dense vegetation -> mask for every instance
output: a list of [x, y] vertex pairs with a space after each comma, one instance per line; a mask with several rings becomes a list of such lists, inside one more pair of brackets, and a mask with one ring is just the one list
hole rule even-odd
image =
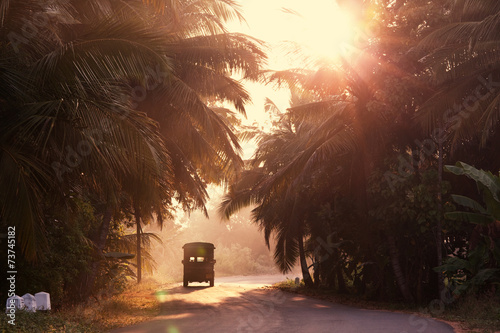
[[[402, 299], [409, 302], [428, 302], [436, 298], [448, 305], [465, 293], [498, 296], [500, 253], [498, 210], [500, 190], [498, 177], [481, 169], [498, 173], [500, 82], [499, 32], [500, 4], [496, 1], [338, 1], [341, 5], [357, 11], [360, 29], [357, 42], [338, 64], [317, 63], [314, 67], [267, 73], [266, 82], [288, 86], [292, 94], [291, 107], [285, 111], [276, 110], [270, 102], [275, 118], [275, 127], [269, 132], [258, 135], [258, 149], [220, 206], [220, 213], [228, 218], [242, 207], [254, 204], [253, 219], [263, 230], [266, 240], [276, 239], [275, 262], [284, 273], [299, 261], [306, 286], [318, 286], [356, 293], [372, 299]], [[444, 172], [446, 168], [459, 176]], [[458, 161], [465, 162], [452, 167]]]
[[[261, 228], [268, 245], [275, 241], [275, 263], [285, 273], [299, 260], [306, 286], [323, 286], [376, 299], [400, 299], [423, 302], [438, 298], [447, 303], [465, 293], [498, 294], [500, 251], [500, 183], [496, 175], [499, 169], [500, 62], [499, 47], [500, 4], [496, 0], [430, 1], [413, 0], [337, 1], [357, 13], [360, 29], [356, 42], [341, 62], [279, 72], [263, 71], [266, 57], [259, 42], [247, 36], [227, 33], [224, 27], [226, 20], [243, 18], [233, 0], [108, 1], [0, 1], [0, 224], [3, 234], [8, 227], [16, 227], [17, 290], [24, 292], [50, 291], [56, 308], [65, 302], [85, 300], [102, 291], [120, 291], [127, 276], [134, 275], [141, 281], [142, 249], [156, 237], [141, 230], [143, 225], [154, 221], [161, 224], [178, 208], [206, 211], [207, 183], [230, 183], [229, 191], [219, 209], [226, 218], [245, 206], [254, 205], [252, 218]], [[233, 112], [220, 106], [224, 102], [242, 114], [250, 97], [235, 76], [289, 87], [292, 94], [291, 107], [284, 112], [267, 105], [275, 118], [271, 132], [257, 132], [258, 148], [251, 162], [243, 163]], [[126, 259], [128, 252], [136, 254], [136, 271]], [[135, 227], [135, 236], [124, 235], [125, 227]], [[7, 246], [2, 238], [0, 253], [6, 259]]]
[[[232, 0], [210, 1], [4, 1], [0, 2], [1, 69], [0, 154], [0, 217], [2, 229], [15, 228], [17, 277], [15, 290], [21, 294], [43, 290], [51, 293], [56, 308], [66, 301], [80, 301], [103, 290], [119, 290], [126, 276], [136, 273], [125, 260], [136, 253], [137, 278], [140, 282], [143, 265], [142, 250], [155, 236], [142, 232], [141, 226], [152, 221], [162, 224], [175, 208], [206, 210], [207, 184], [228, 181], [242, 164], [239, 143], [227, 118], [233, 111], [208, 106], [227, 101], [237, 112], [245, 113], [244, 105], [250, 98], [240, 82], [230, 76], [236, 74], [255, 81], [265, 59], [260, 42], [243, 35], [227, 33], [224, 27], [226, 20], [243, 18]], [[135, 243], [123, 230], [128, 226], [136, 226]], [[7, 245], [2, 241], [2, 257], [7, 259]]]

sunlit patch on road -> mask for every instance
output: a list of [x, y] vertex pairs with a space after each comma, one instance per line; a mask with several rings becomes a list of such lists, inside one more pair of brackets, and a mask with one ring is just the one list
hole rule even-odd
[[314, 308], [329, 308], [329, 306], [322, 304], [314, 304]]
[[168, 327], [167, 332], [168, 333], [180, 333], [179, 329], [176, 327], [171, 325], [171, 326]]
[[159, 303], [162, 303], [166, 301], [167, 300], [168, 292], [163, 290], [155, 292], [155, 295]]

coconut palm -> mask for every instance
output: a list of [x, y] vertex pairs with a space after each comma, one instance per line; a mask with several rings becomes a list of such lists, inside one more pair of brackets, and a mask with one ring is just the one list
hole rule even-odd
[[[33, 257], [38, 250], [36, 242], [44, 239], [40, 222], [44, 200], [40, 199], [46, 193], [62, 197], [79, 185], [100, 191], [111, 203], [117, 202], [115, 194], [120, 190], [120, 180], [125, 178], [133, 171], [140, 172], [147, 170], [161, 176], [167, 165], [156, 163], [159, 156], [166, 156], [166, 151], [158, 136], [154, 124], [140, 113], [131, 109], [128, 101], [122, 97], [126, 91], [122, 83], [127, 76], [141, 76], [147, 68], [148, 63], [154, 62], [166, 70], [170, 67], [165, 58], [153, 49], [163, 49], [157, 34], [137, 27], [134, 22], [125, 23], [119, 30], [115, 21], [103, 22], [92, 31], [79, 25], [78, 38], [67, 34], [68, 27], [75, 29], [75, 18], [65, 11], [63, 7], [53, 8], [42, 2], [36, 4], [5, 1], [3, 5], [2, 28], [4, 41], [12, 40], [15, 33], [24, 38], [19, 22], [34, 15], [48, 20], [38, 28], [36, 38], [17, 43], [2, 43], [2, 59], [4, 68], [10, 68], [2, 80], [4, 86], [9, 86], [18, 93], [4, 96], [4, 106], [2, 112], [2, 152], [1, 156], [3, 192], [1, 217], [6, 221], [15, 221], [22, 250], [29, 257]], [[135, 33], [125, 35], [129, 28]], [[96, 170], [108, 170], [106, 174]], [[122, 50], [121, 55], [116, 49]]]
[[[393, 64], [381, 65], [367, 52], [360, 52], [357, 58], [343, 61], [342, 65], [321, 67], [315, 70], [296, 69], [280, 72], [270, 72], [267, 77], [268, 81], [287, 85], [302, 98], [296, 98], [297, 102], [286, 114], [289, 124], [283, 124], [270, 135], [263, 135], [252, 163], [252, 171], [233, 188], [221, 206], [221, 212], [227, 217], [243, 205], [256, 204], [254, 219], [269, 229], [266, 237], [279, 229], [278, 245], [294, 244], [289, 241], [279, 241], [289, 234], [295, 237], [295, 248], [276, 248], [276, 258], [280, 268], [286, 271], [298, 256], [303, 253], [299, 241], [309, 235], [310, 230], [319, 230], [311, 227], [310, 223], [315, 223], [313, 215], [307, 216], [308, 206], [307, 198], [313, 197], [322, 181], [328, 180], [332, 191], [331, 198], [337, 194], [352, 198], [360, 219], [368, 223], [370, 203], [367, 193], [368, 181], [373, 169], [382, 163], [384, 157], [394, 149], [390, 141], [397, 126], [392, 120], [397, 114], [397, 110], [377, 96], [378, 91], [386, 89], [384, 80], [390, 77], [394, 79], [396, 70]], [[277, 220], [261, 218], [267, 211], [262, 207], [269, 206], [273, 201], [275, 206], [268, 213], [278, 215]], [[305, 260], [301, 260], [305, 279], [308, 274]], [[399, 259], [393, 261], [397, 272]], [[398, 251], [390, 251], [390, 255], [397, 256]], [[403, 294], [412, 299], [407, 289]], [[339, 177], [332, 176], [339, 169]]]
[[[438, 166], [439, 182], [441, 182], [445, 156], [451, 156], [455, 159], [467, 159], [469, 162], [483, 167], [497, 169], [500, 165], [493, 152], [497, 150], [499, 115], [498, 103], [500, 99], [497, 82], [499, 78], [500, 60], [498, 52], [499, 41], [498, 30], [500, 7], [497, 1], [483, 1], [467, 0], [455, 2], [443, 15], [445, 21], [424, 37], [411, 52], [419, 57], [423, 67], [419, 76], [432, 87], [431, 96], [419, 107], [417, 118], [427, 134], [438, 133]], [[438, 254], [438, 265], [442, 264], [441, 218], [439, 218], [437, 228]], [[442, 277], [439, 281], [441, 291], [445, 290]], [[438, 202], [443, 201], [438, 196]]]
[[500, 4], [496, 1], [481, 1], [470, 0], [457, 2], [447, 16], [448, 22], [426, 36], [415, 49], [426, 69], [422, 76], [433, 82], [434, 94], [422, 107], [419, 113], [420, 119], [429, 133], [435, 128], [446, 130], [454, 151], [464, 146], [480, 144], [483, 148], [491, 145], [498, 130], [500, 92], [498, 86], [500, 65], [498, 49], [500, 41], [498, 30], [500, 15]]
[[[316, 113], [312, 117], [305, 106], [298, 106], [290, 109], [282, 116], [278, 126], [270, 134], [262, 134], [258, 141], [258, 148], [250, 164], [250, 170], [243, 173], [237, 183], [232, 186], [220, 207], [221, 214], [228, 218], [238, 209], [251, 204], [257, 205], [253, 212], [253, 219], [263, 229], [266, 242], [269, 247], [271, 235], [276, 239], [275, 260], [281, 271], [288, 272], [299, 257], [305, 283], [309, 286], [313, 283], [307, 268], [304, 240], [309, 234], [312, 217], [307, 214], [307, 198], [313, 191], [314, 184], [321, 182], [322, 173], [332, 171], [328, 162], [336, 156], [348, 155], [355, 144], [351, 129], [345, 126], [346, 118], [345, 107], [330, 103], [315, 103]], [[330, 115], [322, 125], [318, 124], [321, 112]]]
[[[166, 4], [166, 9], [157, 14], [157, 24], [166, 29], [168, 54], [172, 62], [173, 76], [161, 82], [153, 89], [143, 88], [150, 90], [146, 98], [136, 106], [158, 122], [160, 131], [172, 159], [173, 171], [172, 181], [173, 189], [171, 197], [182, 203], [185, 209], [202, 208], [206, 212], [204, 204], [207, 197], [205, 182], [221, 182], [231, 178], [242, 165], [240, 154], [241, 149], [232, 127], [217, 110], [209, 108], [205, 102], [207, 98], [232, 103], [238, 111], [245, 113], [244, 105], [250, 98], [240, 82], [230, 76], [240, 73], [244, 78], [255, 80], [265, 57], [260, 48], [259, 42], [242, 35], [225, 33], [224, 22], [233, 17], [242, 18], [234, 3], [229, 1], [179, 1]], [[136, 214], [138, 238], [140, 234], [140, 214]], [[146, 212], [147, 208], [143, 207], [141, 211]]]
[[[5, 187], [1, 202], [3, 220], [18, 221], [18, 235], [24, 251], [32, 256], [36, 253], [35, 232], [40, 225], [42, 193], [67, 193], [84, 188], [97, 195], [107, 208], [102, 209], [103, 223], [96, 238], [102, 249], [110, 219], [122, 200], [116, 195], [125, 190], [139, 202], [145, 216], [152, 211], [161, 212], [162, 206], [177, 198], [187, 208], [202, 207], [207, 195], [197, 168], [208, 160], [202, 152], [205, 147], [212, 158], [203, 175], [221, 180], [217, 170], [229, 172], [234, 163], [238, 164], [236, 138], [227, 132], [231, 128], [203, 103], [202, 96], [217, 95], [217, 87], [225, 80], [226, 91], [219, 94], [222, 99], [233, 101], [241, 111], [248, 96], [236, 81], [229, 79], [230, 70], [255, 70], [258, 61], [252, 61], [248, 53], [259, 48], [241, 36], [224, 39], [232, 43], [227, 53], [203, 67], [218, 75], [214, 81], [196, 89], [188, 85], [196, 73], [185, 66], [194, 58], [186, 59], [180, 50], [183, 38], [204, 39], [195, 35], [195, 28], [212, 30], [221, 25], [216, 16], [223, 9], [214, 4], [179, 2], [192, 11], [189, 19], [199, 17], [198, 24], [175, 21], [176, 15], [161, 15], [150, 7], [136, 1], [72, 2], [61, 4], [4, 2], [2, 15], [4, 41], [13, 39], [11, 31], [17, 33], [17, 44], [4, 43], [2, 53], [5, 92], [2, 128], [2, 183]], [[51, 16], [39, 30], [39, 37], [26, 44], [22, 33], [21, 18], [34, 14]], [[163, 97], [155, 103], [165, 103], [160, 126], [143, 112], [155, 117], [159, 113], [143, 106], [158, 96]], [[133, 94], [145, 87], [148, 99], [143, 101]], [[149, 94], [152, 77], [157, 89]], [[197, 51], [209, 49], [208, 45], [201, 43]], [[179, 129], [187, 124], [188, 137]], [[222, 41], [214, 49], [221, 54]], [[238, 53], [243, 44], [250, 48]], [[263, 54], [259, 53], [254, 59], [262, 58]], [[205, 74], [208, 83], [211, 74]], [[206, 11], [196, 13], [196, 8]], [[177, 56], [184, 60], [175, 62]], [[223, 36], [212, 37], [221, 40]], [[247, 59], [241, 59], [243, 52]]]

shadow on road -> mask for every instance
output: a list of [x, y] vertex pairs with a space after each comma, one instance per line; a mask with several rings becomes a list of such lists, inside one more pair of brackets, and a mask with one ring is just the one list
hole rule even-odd
[[190, 286], [186, 287], [180, 286], [178, 287], [176, 287], [164, 290], [161, 292], [164, 292], [168, 294], [188, 294], [194, 292], [195, 292], [209, 288], [212, 288], [208, 286]]
[[320, 300], [274, 290], [250, 287], [246, 285], [238, 286], [222, 285], [213, 287], [197, 286], [188, 287], [176, 286], [162, 291], [163, 298], [160, 304], [160, 312], [156, 320], [112, 331], [114, 333], [136, 333], [177, 332], [181, 333], [238, 332], [323, 332], [355, 333], [359, 332], [382, 333], [420, 333], [452, 333], [453, 329], [445, 324], [431, 319], [407, 314], [359, 309]]

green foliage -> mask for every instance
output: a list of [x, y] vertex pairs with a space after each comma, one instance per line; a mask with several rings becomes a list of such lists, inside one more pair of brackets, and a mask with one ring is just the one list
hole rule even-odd
[[429, 169], [431, 170], [422, 170], [419, 179], [416, 174], [410, 175], [404, 180], [395, 183], [392, 189], [387, 182], [380, 183], [381, 173], [375, 173], [372, 178], [370, 193], [375, 199], [371, 215], [387, 228], [396, 228], [399, 230], [408, 230], [408, 227], [414, 228], [418, 234], [427, 232], [434, 227], [430, 224], [437, 219], [437, 203], [436, 199], [438, 190], [445, 196], [448, 192], [450, 187], [450, 183], [444, 182], [440, 190], [437, 186], [437, 170]]
[[124, 291], [126, 287], [131, 280], [135, 280], [136, 276], [135, 272], [132, 268], [136, 265], [131, 264], [125, 260], [118, 260], [115, 259], [111, 260], [106, 260], [106, 261], [100, 271], [100, 274], [98, 278], [98, 282], [93, 291], [93, 293], [97, 293], [104, 294], [108, 296], [118, 294]]
[[470, 198], [464, 196], [458, 195], [451, 195], [452, 198], [454, 202], [461, 206], [463, 206], [472, 210], [475, 210], [482, 214], [485, 214], [486, 212], [485, 208], [476, 201]]
[[[16, 280], [16, 293], [20, 295], [27, 293], [34, 294], [41, 291], [49, 292], [51, 296], [52, 308], [59, 309], [65, 304], [70, 304], [81, 300], [80, 297], [82, 278], [91, 270], [92, 264], [96, 260], [94, 247], [89, 238], [93, 234], [98, 223], [94, 208], [90, 203], [74, 196], [70, 202], [71, 206], [58, 208], [50, 207], [51, 217], [47, 216], [46, 221], [46, 232], [47, 246], [44, 254], [38, 261], [34, 263], [21, 256], [17, 258], [16, 262], [19, 273]], [[125, 258], [116, 258], [116, 251], [112, 258], [104, 259], [100, 270], [98, 282], [94, 287], [93, 293], [101, 293], [114, 294], [123, 291], [128, 281], [136, 275], [130, 270], [130, 265]], [[1, 289], [5, 294], [7, 290]], [[8, 247], [4, 246], [2, 250]]]
[[[431, 271], [435, 264], [436, 257], [435, 232], [437, 222], [439, 211], [437, 197], [437, 193], [440, 192], [444, 203], [443, 208], [445, 212], [454, 208], [448, 201], [448, 193], [451, 185], [447, 182], [443, 182], [441, 189], [437, 185], [437, 171], [433, 169], [421, 169], [418, 176], [414, 174], [407, 175], [404, 180], [396, 182], [392, 185], [387, 182], [379, 182], [383, 177], [382, 173], [375, 172], [370, 182], [371, 186], [369, 190], [370, 195], [373, 199], [370, 214], [373, 223], [382, 235], [377, 248], [378, 254], [386, 260], [378, 260], [379, 271], [392, 270], [391, 262], [387, 256], [390, 251], [386, 237], [394, 237], [402, 270], [410, 289], [417, 299], [424, 299], [432, 297], [436, 289], [436, 284], [431, 275], [422, 273]], [[446, 225], [442, 228], [446, 238], [454, 236], [455, 227]], [[389, 290], [391, 294], [397, 294], [397, 290]], [[385, 288], [394, 288], [397, 286], [385, 286]]]
[[19, 255], [18, 264], [18, 269], [20, 273], [16, 282], [17, 288], [19, 294], [29, 293], [34, 294], [40, 291], [50, 292], [53, 307], [58, 308], [66, 301], [70, 301], [70, 293], [75, 291], [81, 273], [89, 270], [93, 255], [93, 246], [87, 237], [96, 224], [93, 207], [87, 202], [74, 198], [72, 208], [67, 210], [65, 206], [51, 211], [54, 215], [46, 219], [46, 229], [47, 247], [44, 254], [39, 261], [33, 264]]
[[464, 259], [457, 257], [450, 257], [446, 259], [444, 264], [433, 269], [437, 272], [444, 272], [448, 279], [448, 287], [457, 297], [467, 293], [480, 294], [492, 291], [491, 286], [500, 286], [500, 240], [493, 244], [493, 250], [487, 243], [485, 238], [476, 248], [470, 251]]
[[[267, 81], [288, 86], [292, 93], [291, 108], [284, 112], [270, 133], [262, 133], [251, 167], [232, 185], [220, 209], [226, 218], [244, 206], [256, 205], [253, 218], [262, 227], [266, 241], [274, 235], [278, 241], [276, 260], [282, 270], [288, 269], [302, 251], [297, 240], [306, 239], [308, 253], [313, 259], [313, 267], [322, 271], [316, 278], [328, 284], [361, 275], [354, 285], [361, 291], [371, 282], [379, 297], [398, 297], [397, 288], [409, 290], [403, 297], [418, 300], [437, 298], [441, 282], [432, 269], [445, 253], [465, 257], [467, 241], [476, 224], [454, 222], [460, 220], [488, 226], [498, 214], [497, 199], [500, 194], [490, 175], [475, 172], [466, 166], [460, 165], [470, 177], [478, 180], [480, 188], [489, 188], [491, 196], [484, 198], [484, 205], [466, 197], [448, 196], [451, 187], [446, 175], [439, 174], [443, 164], [453, 162], [461, 156], [498, 170], [499, 107], [498, 15], [500, 8], [495, 1], [431, 1], [402, 1], [393, 2], [381, 1], [361, 1], [358, 16], [359, 20], [365, 19], [378, 28], [356, 45], [358, 49], [341, 61], [311, 70], [302, 68], [266, 73]], [[454, 202], [476, 211], [454, 212]], [[327, 250], [318, 245], [327, 238], [331, 241]], [[478, 276], [487, 280], [492, 270]], [[453, 183], [458, 189], [466, 185]], [[465, 188], [463, 193], [470, 194], [470, 188]], [[269, 102], [266, 109], [273, 110]], [[349, 201], [346, 205], [339, 198]]]
[[455, 166], [447, 165], [444, 169], [456, 175], [464, 175], [476, 182], [478, 189], [483, 196], [483, 199], [487, 205], [488, 213], [492, 215], [496, 218], [500, 218], [500, 177], [493, 175], [490, 171], [479, 170], [463, 162], [457, 162]]
[[[346, 284], [355, 284], [354, 281], [359, 282], [370, 268], [361, 264], [364, 261], [361, 244], [365, 245], [368, 240], [363, 238], [357, 231], [361, 226], [361, 221], [358, 215], [352, 213], [355, 208], [349, 199], [340, 195], [337, 196], [333, 199], [324, 194], [326, 199], [332, 200], [316, 208], [316, 218], [313, 225], [311, 223], [310, 235], [306, 244], [307, 252], [312, 263], [315, 277], [315, 285], [319, 287], [323, 286], [333, 288], [337, 287], [339, 291], [346, 292]], [[356, 285], [354, 291], [362, 293], [360, 286]], [[363, 281], [367, 282], [368, 278]]]
[[304, 281], [302, 280], [299, 281], [299, 285], [295, 283], [295, 279], [286, 278], [286, 280], [277, 283], [273, 285], [273, 287], [281, 290], [290, 291], [294, 291], [299, 288], [304, 288], [305, 286]]
[[15, 326], [10, 325], [7, 321], [7, 316], [1, 316], [0, 321], [0, 330], [5, 330], [4, 332], [22, 333], [39, 332], [67, 332], [82, 333], [86, 332], [91, 333], [97, 333], [101, 331], [89, 322], [81, 321], [80, 322], [68, 321], [64, 316], [56, 315], [50, 312], [36, 312], [34, 313], [22, 311], [17, 311], [15, 321]]
[[467, 212], [450, 212], [445, 215], [447, 219], [465, 223], [471, 223], [481, 225], [487, 225], [492, 223], [496, 221], [495, 220], [492, 216], [482, 214]]
[[[178, 1], [167, 10], [155, 11], [159, 4], [148, 1], [113, 1], [108, 7], [95, 0], [84, 2], [71, 0], [62, 2], [41, 1], [7, 2], [2, 6], [0, 35], [1, 99], [3, 103], [0, 114], [0, 215], [2, 224], [10, 223], [16, 226], [20, 253], [32, 260], [44, 253], [45, 227], [41, 203], [45, 197], [55, 201], [65, 201], [69, 192], [89, 197], [113, 210], [130, 209], [132, 201], [140, 209], [143, 220], [156, 213], [160, 224], [175, 200], [187, 210], [203, 208], [207, 199], [206, 183], [228, 180], [243, 163], [239, 154], [240, 146], [230, 124], [204, 102], [206, 97], [230, 103], [242, 114], [250, 98], [240, 82], [231, 76], [237, 73], [250, 80], [257, 80], [260, 67], [266, 57], [259, 41], [240, 34], [226, 34], [225, 23], [230, 18], [241, 18], [236, 4], [231, 1]], [[24, 22], [38, 16], [43, 23], [27, 39]], [[123, 199], [124, 193], [131, 198], [128, 207]], [[101, 251], [103, 244], [96, 244]]]
[[500, 178], [487, 171], [479, 170], [463, 162], [457, 162], [456, 166], [446, 166], [446, 170], [457, 175], [465, 175], [475, 181], [485, 203], [486, 208], [474, 200], [463, 196], [454, 195], [453, 198], [456, 203], [475, 212], [461, 211], [447, 213], [446, 218], [463, 223], [471, 223], [476, 224], [473, 235], [476, 239], [469, 241], [469, 251], [465, 258], [450, 256], [443, 265], [435, 268], [436, 271], [444, 271], [449, 280], [449, 287], [457, 294], [486, 292], [490, 287], [500, 285], [500, 238], [495, 237], [497, 225], [500, 218], [500, 201], [498, 196], [500, 189]]
[[[261, 49], [261, 42], [244, 35], [226, 33], [225, 24], [231, 18], [243, 19], [235, 2], [222, 0], [176, 1], [174, 5], [153, 1], [110, 1], [104, 5], [99, 1], [30, 1], [2, 1], [0, 29], [0, 101], [0, 227], [15, 226], [21, 290], [51, 292], [56, 307], [67, 301], [70, 289], [83, 299], [96, 292], [121, 290], [134, 274], [126, 256], [113, 254], [103, 255], [105, 251], [131, 253], [133, 235], [125, 236], [119, 226], [109, 226], [111, 219], [119, 225], [127, 223], [117, 217], [136, 215], [135, 224], [147, 224], [153, 215], [160, 226], [176, 204], [187, 210], [200, 209], [206, 211], [207, 183], [227, 181], [242, 165], [239, 143], [232, 126], [225, 118], [234, 112], [219, 113], [209, 107], [206, 99], [228, 102], [243, 115], [250, 96], [233, 74], [240, 74], [249, 80], [256, 80], [266, 55]], [[28, 39], [26, 28], [35, 16], [41, 19]], [[153, 260], [146, 251], [143, 263], [146, 269], [153, 269]], [[140, 243], [146, 248], [155, 235], [143, 234]]]
[[[105, 258], [126, 259], [136, 259], [137, 243], [137, 235], [134, 233], [126, 233], [126, 230], [118, 229], [120, 230], [114, 229], [112, 233], [108, 236], [107, 247], [110, 251], [104, 254]], [[142, 266], [145, 272], [151, 273], [156, 267], [156, 261], [150, 251], [154, 244], [155, 243], [163, 247], [163, 242], [157, 233], [143, 232], [141, 234], [142, 261]], [[133, 260], [134, 266], [136, 266], [136, 260]], [[118, 226], [121, 221], [118, 221]]]
[[444, 319], [448, 321], [456, 321], [462, 323], [460, 326], [466, 331], [470, 330], [472, 332], [498, 332], [500, 329], [500, 295], [475, 295], [471, 293], [461, 298], [449, 307], [446, 310], [442, 317]]

